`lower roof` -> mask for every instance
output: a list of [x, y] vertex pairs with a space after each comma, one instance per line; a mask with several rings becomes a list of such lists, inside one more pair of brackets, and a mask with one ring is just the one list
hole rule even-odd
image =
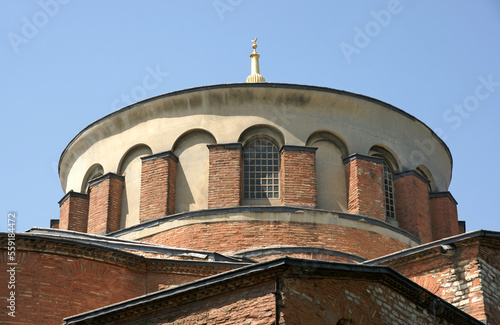
[[[482, 324], [482, 323], [398, 273], [389, 267], [383, 266], [373, 266], [320, 261], [284, 257], [240, 268], [169, 289], [159, 291], [70, 317], [64, 318], [65, 324], [73, 324], [84, 323], [99, 319], [119, 320], [122, 313], [133, 313], [137, 312], [143, 314], [148, 310], [147, 305], [154, 304], [155, 308], [165, 306], [173, 300], [177, 300], [180, 305], [191, 301], [200, 299], [200, 295], [211, 296], [222, 292], [235, 291], [243, 287], [272, 279], [278, 276], [290, 277], [296, 275], [314, 277], [363, 279], [381, 282], [403, 294], [416, 303], [431, 310], [436, 304], [443, 309], [442, 313], [451, 319], [458, 320], [463, 324]], [[241, 280], [248, 277], [247, 281]]]

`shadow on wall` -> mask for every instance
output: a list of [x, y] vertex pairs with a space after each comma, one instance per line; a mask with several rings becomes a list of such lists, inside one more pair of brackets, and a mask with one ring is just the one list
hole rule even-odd
[[327, 131], [317, 131], [312, 134], [306, 142], [306, 146], [317, 147], [316, 155], [317, 199], [317, 208], [322, 209], [343, 212], [347, 212], [347, 196], [345, 167], [343, 163], [343, 158], [347, 156], [349, 152], [344, 140], [337, 135]]
[[123, 157], [119, 165], [118, 174], [125, 177], [124, 186], [122, 193], [122, 200], [121, 211], [120, 228], [125, 228], [139, 223], [140, 190], [141, 184], [141, 178], [142, 162], [140, 158], [152, 154], [152, 150], [146, 145], [140, 144], [129, 149]]
[[179, 159], [176, 178], [176, 192], [175, 213], [204, 209], [208, 209], [208, 184], [209, 162], [209, 152], [207, 145], [216, 143], [214, 136], [205, 130], [195, 129], [187, 132], [180, 136], [174, 144], [172, 150]]

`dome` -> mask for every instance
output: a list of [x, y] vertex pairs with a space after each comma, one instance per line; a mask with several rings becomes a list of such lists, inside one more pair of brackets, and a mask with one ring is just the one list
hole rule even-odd
[[[191, 249], [200, 249], [264, 259], [278, 255], [314, 255], [329, 260], [362, 260], [379, 256], [458, 233], [458, 224], [454, 199], [448, 191], [452, 169], [452, 158], [446, 145], [422, 122], [398, 108], [372, 98], [334, 89], [301, 85], [270, 83], [242, 83], [199, 87], [161, 95], [121, 109], [89, 125], [70, 142], [62, 154], [59, 165], [61, 184], [66, 195], [60, 203], [62, 211], [68, 198], [88, 203], [88, 211], [79, 214], [61, 213], [61, 223], [68, 229]], [[367, 247], [366, 241], [376, 243]]]

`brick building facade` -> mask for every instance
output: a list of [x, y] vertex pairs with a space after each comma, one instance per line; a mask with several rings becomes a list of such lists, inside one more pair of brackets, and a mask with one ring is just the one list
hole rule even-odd
[[[300, 85], [265, 83], [258, 70], [258, 55], [254, 50], [250, 82], [199, 87], [166, 94], [123, 108], [93, 123], [71, 140], [60, 158], [59, 173], [64, 194], [60, 203], [60, 219], [51, 222], [51, 229], [34, 228], [16, 235], [17, 280], [16, 285], [16, 318], [1, 314], [0, 321], [6, 324], [432, 324], [500, 324], [500, 265], [499, 261], [500, 233], [492, 231], [465, 232], [463, 222], [459, 223], [455, 199], [448, 190], [452, 171], [452, 156], [443, 141], [422, 122], [402, 110], [372, 98], [333, 89]], [[1, 234], [0, 265], [8, 267], [8, 234]], [[418, 151], [415, 140], [432, 148], [430, 155]], [[5, 286], [0, 289], [0, 299], [12, 296]], [[8, 282], [8, 273], [0, 275], [1, 284]]]

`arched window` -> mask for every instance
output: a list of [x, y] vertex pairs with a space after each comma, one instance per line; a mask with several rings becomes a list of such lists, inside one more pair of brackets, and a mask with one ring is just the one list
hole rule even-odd
[[393, 172], [391, 168], [388, 163], [384, 159], [383, 164], [383, 176], [384, 184], [385, 206], [385, 210], [386, 218], [395, 219], [395, 212], [394, 195], [393, 176]]
[[387, 149], [383, 147], [379, 146], [374, 146], [369, 150], [369, 155], [381, 158], [383, 159], [383, 182], [384, 186], [385, 206], [385, 215], [387, 221], [391, 221], [396, 220], [395, 202], [394, 195], [394, 174], [399, 170], [398, 166], [398, 162], [394, 155]]
[[89, 192], [89, 183], [90, 181], [99, 177], [103, 175], [104, 171], [102, 166], [99, 164], [95, 164], [90, 167], [85, 176], [82, 185], [81, 189], [81, 193], [85, 193], [88, 194]]
[[280, 194], [279, 185], [279, 155], [277, 146], [265, 139], [258, 139], [250, 142], [244, 149], [243, 170], [243, 199], [278, 199]]

